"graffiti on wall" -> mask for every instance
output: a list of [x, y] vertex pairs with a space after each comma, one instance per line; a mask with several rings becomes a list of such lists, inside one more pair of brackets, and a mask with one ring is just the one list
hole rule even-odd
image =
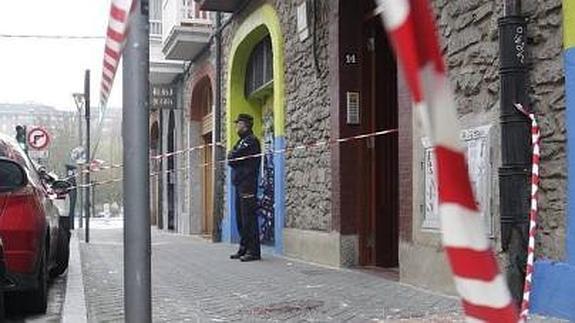
[[262, 149], [264, 154], [260, 171], [260, 177], [258, 195], [258, 221], [260, 229], [260, 240], [262, 244], [270, 245], [274, 245], [274, 155], [273, 151], [274, 147], [274, 140], [273, 113], [271, 108], [269, 109], [264, 108], [262, 127], [263, 132]]

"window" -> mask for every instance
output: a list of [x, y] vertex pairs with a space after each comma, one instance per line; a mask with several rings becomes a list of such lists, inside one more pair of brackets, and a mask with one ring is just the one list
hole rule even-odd
[[202, 96], [203, 100], [202, 105], [202, 116], [205, 116], [211, 113], [212, 113], [213, 107], [212, 89], [211, 88], [208, 80], [206, 85], [202, 88]]
[[271, 38], [267, 35], [262, 41], [255, 46], [249, 58], [247, 66], [246, 74], [245, 93], [248, 98], [250, 96], [270, 83], [273, 78], [273, 69], [272, 60], [273, 58], [271, 44]]
[[161, 20], [162, 18], [162, 1], [160, 0], [151, 0], [149, 3], [149, 19], [152, 20]]

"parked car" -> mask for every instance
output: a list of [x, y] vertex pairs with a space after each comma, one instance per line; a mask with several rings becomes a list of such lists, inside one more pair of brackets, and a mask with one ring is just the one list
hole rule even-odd
[[53, 200], [64, 197], [69, 184], [58, 180], [47, 181], [36, 168], [27, 155], [12, 138], [0, 134], [0, 238], [3, 242], [5, 269], [5, 276], [1, 279], [7, 303], [15, 302], [23, 305], [25, 310], [36, 313], [45, 313], [47, 306], [48, 280], [64, 273], [68, 266], [69, 244], [69, 232], [60, 223], [60, 216]]
[[4, 292], [4, 285], [6, 285], [5, 276], [5, 272], [4, 249], [2, 240], [0, 237], [0, 322], [4, 322], [5, 318], [5, 313]]

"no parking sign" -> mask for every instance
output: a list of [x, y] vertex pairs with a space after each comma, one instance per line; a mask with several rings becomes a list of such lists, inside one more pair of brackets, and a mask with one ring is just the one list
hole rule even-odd
[[42, 150], [46, 149], [50, 142], [50, 137], [47, 131], [41, 128], [34, 128], [28, 132], [28, 146], [33, 149], [36, 150]]

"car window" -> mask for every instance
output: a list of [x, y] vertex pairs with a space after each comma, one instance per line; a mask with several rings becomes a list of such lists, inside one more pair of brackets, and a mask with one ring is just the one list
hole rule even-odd
[[30, 182], [34, 183], [36, 185], [42, 185], [38, 174], [36, 169], [30, 160], [27, 154], [15, 143], [10, 142], [0, 138], [0, 157], [4, 157], [15, 161], [25, 168], [26, 168]]

